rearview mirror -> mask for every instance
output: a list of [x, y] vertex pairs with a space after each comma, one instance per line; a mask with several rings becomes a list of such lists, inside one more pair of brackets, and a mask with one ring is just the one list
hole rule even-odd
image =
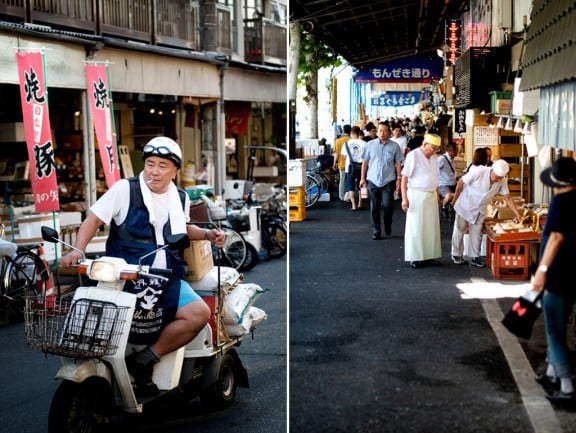
[[46, 226], [41, 226], [41, 235], [43, 240], [52, 243], [57, 243], [59, 239], [59, 237], [58, 232], [54, 229], [50, 227]]

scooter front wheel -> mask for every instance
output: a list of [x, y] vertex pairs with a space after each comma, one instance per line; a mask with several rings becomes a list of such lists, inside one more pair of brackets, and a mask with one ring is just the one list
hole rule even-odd
[[48, 433], [89, 433], [110, 432], [114, 431], [113, 419], [114, 407], [114, 398], [110, 384], [104, 378], [90, 378], [80, 384], [69, 381], [63, 381], [56, 390], [50, 408], [48, 422]]

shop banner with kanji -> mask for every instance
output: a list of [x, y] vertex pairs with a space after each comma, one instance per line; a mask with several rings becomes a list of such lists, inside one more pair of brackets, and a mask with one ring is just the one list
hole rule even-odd
[[107, 65], [103, 64], [87, 64], [86, 69], [87, 91], [89, 99], [89, 103], [92, 115], [97, 142], [107, 186], [111, 187], [120, 177], [119, 162], [112, 113], [111, 93], [108, 82]]
[[34, 200], [35, 209], [36, 213], [55, 211], [59, 211], [59, 202], [55, 160], [48, 106], [48, 97], [46, 86], [44, 68], [44, 55], [40, 52], [29, 52], [23, 53], [17, 52], [16, 56], [19, 78], [23, 120], [29, 159], [29, 174]]

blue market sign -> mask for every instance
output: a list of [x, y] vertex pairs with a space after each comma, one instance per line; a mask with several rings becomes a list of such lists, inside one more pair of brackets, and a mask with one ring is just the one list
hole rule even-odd
[[415, 56], [379, 64], [359, 71], [354, 77], [354, 82], [399, 83], [428, 83], [433, 79], [440, 79], [443, 75], [443, 60], [437, 56], [433, 57], [423, 56]]
[[397, 107], [403, 106], [412, 105], [419, 103], [422, 98], [423, 93], [419, 92], [411, 92], [393, 91], [389, 91], [376, 97], [372, 97], [371, 100], [372, 106]]

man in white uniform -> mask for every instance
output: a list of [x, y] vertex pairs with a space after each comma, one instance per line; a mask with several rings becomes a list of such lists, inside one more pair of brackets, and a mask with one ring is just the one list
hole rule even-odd
[[465, 264], [466, 262], [463, 258], [463, 242], [464, 234], [468, 231], [469, 235], [471, 255], [471, 265], [478, 267], [485, 267], [485, 261], [480, 258], [480, 253], [482, 238], [483, 224], [486, 217], [487, 207], [493, 197], [498, 194], [502, 195], [508, 205], [515, 215], [518, 221], [522, 218], [509, 192], [506, 177], [510, 167], [507, 162], [501, 159], [494, 162], [491, 167], [481, 165], [466, 174], [458, 181], [452, 201], [456, 215], [452, 238], [451, 251], [452, 259], [455, 264]]
[[406, 213], [405, 238], [405, 261], [409, 261], [412, 268], [419, 268], [429, 265], [437, 265], [440, 263], [435, 259], [441, 257], [441, 250], [440, 227], [438, 209], [438, 159], [436, 153], [441, 144], [441, 139], [438, 135], [426, 134], [421, 146], [407, 154], [402, 171], [402, 208]]

